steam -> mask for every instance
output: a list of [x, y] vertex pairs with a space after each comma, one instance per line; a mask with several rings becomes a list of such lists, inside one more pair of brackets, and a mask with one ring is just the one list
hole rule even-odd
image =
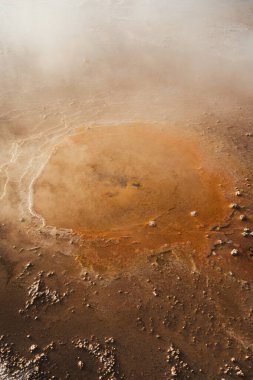
[[[239, 107], [251, 105], [253, 93], [253, 1], [240, 0], [1, 0], [0, 5], [0, 196], [4, 202], [7, 198], [21, 204], [27, 204], [27, 193], [31, 194], [31, 187], [41, 168], [54, 147], [66, 134], [74, 132], [75, 128], [92, 124], [122, 124], [129, 121], [164, 122], [188, 127], [188, 120], [201, 120], [204, 114], [226, 115], [232, 120], [237, 118]], [[31, 197], [27, 206], [31, 211]], [[10, 205], [5, 202], [7, 210]]]
[[61, 0], [40, 1], [24, 0], [2, 1], [0, 18], [1, 32], [1, 76], [2, 88], [7, 89], [15, 84], [18, 91], [25, 89], [32, 90], [39, 84], [52, 89], [70, 86], [78, 91], [78, 96], [97, 95], [103, 91], [107, 100], [115, 94], [124, 98], [124, 94], [136, 97], [143, 96], [143, 103], [155, 101], [163, 107], [166, 103], [189, 100], [193, 96], [199, 100], [204, 98], [208, 102], [222, 98], [235, 100], [243, 96], [252, 96], [253, 84], [253, 47], [252, 14], [253, 6], [251, 1], [215, 0], [130, 0], [126, 1], [108, 0], [65, 1]]

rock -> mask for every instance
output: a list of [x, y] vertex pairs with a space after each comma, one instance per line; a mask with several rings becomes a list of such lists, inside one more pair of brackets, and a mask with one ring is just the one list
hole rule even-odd
[[231, 251], [231, 256], [238, 256], [239, 254], [239, 250], [235, 248]]
[[225, 244], [225, 241], [224, 241], [220, 239], [219, 239], [215, 241], [213, 245], [215, 246], [213, 247], [215, 247]]
[[190, 214], [193, 218], [194, 217], [198, 216], [198, 212], [195, 210], [193, 211], [191, 211]]
[[112, 337], [107, 337], [109, 338], [105, 338], [105, 343], [109, 343], [114, 344], [115, 343], [115, 339]]
[[40, 249], [42, 247], [38, 246], [36, 246], [34, 247], [28, 248], [27, 251], [36, 251]]
[[236, 203], [232, 203], [228, 206], [232, 209], [236, 209], [234, 210], [238, 209], [236, 210], [240, 209], [240, 206]]
[[141, 186], [142, 185], [138, 182], [134, 182], [133, 181], [132, 186], [136, 188], [140, 188]]
[[83, 361], [79, 360], [77, 364], [77, 365], [80, 370], [84, 369], [85, 366]]
[[47, 273], [47, 277], [51, 277], [55, 275], [55, 272], [51, 271]]
[[240, 220], [243, 221], [247, 221], [247, 216], [245, 214], [241, 214], [239, 217]]
[[154, 227], [153, 228], [157, 226], [157, 224], [155, 220], [151, 220], [148, 222], [148, 226], [150, 227]]
[[175, 366], [172, 366], [171, 369], [171, 375], [174, 377], [178, 376], [177, 375], [177, 371]]
[[32, 344], [29, 349], [30, 352], [33, 353], [36, 351], [37, 351], [38, 347], [38, 345], [34, 344]]

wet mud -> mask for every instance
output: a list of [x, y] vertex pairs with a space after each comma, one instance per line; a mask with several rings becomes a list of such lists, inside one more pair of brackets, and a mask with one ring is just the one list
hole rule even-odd
[[[222, 137], [214, 126], [204, 134], [197, 128], [183, 136], [166, 128], [140, 124], [115, 127], [101, 126], [77, 131], [62, 138], [51, 150], [33, 183], [33, 203], [25, 202], [22, 196], [10, 199], [20, 204], [20, 213], [17, 220], [4, 217], [1, 227], [1, 306], [1, 375], [3, 379], [15, 378], [48, 379], [97, 379], [144, 378], [163, 379], [250, 378], [252, 374], [252, 295], [251, 290], [252, 268], [252, 218], [250, 162], [248, 154], [242, 162], [238, 158], [238, 141], [250, 143], [249, 126], [236, 138], [233, 146], [226, 143], [231, 136], [231, 128], [226, 128]], [[16, 183], [7, 183], [8, 194], [13, 194]], [[82, 218], [78, 212], [73, 196], [81, 208]], [[222, 147], [215, 148], [218, 134]], [[72, 151], [80, 160], [72, 160]], [[55, 208], [47, 207], [47, 202], [55, 204]], [[122, 207], [126, 208], [126, 213], [117, 212]], [[241, 220], [240, 215], [245, 215], [246, 220]], [[182, 190], [175, 192], [176, 185]], [[115, 144], [112, 151], [109, 144]], [[86, 182], [83, 173], [87, 173]]]
[[26, 0], [21, 4], [3, 1], [1, 5], [0, 72], [0, 380], [82, 380], [174, 380], [228, 380], [253, 378], [253, 296], [252, 292], [253, 258], [253, 175], [252, 48], [252, 4], [247, 1], [133, 1], [53, 1], [33, 2]]
[[33, 210], [43, 218], [45, 225], [72, 230], [89, 242], [89, 247], [81, 249], [77, 257], [86, 265], [106, 270], [125, 270], [142, 256], [146, 256], [151, 249], [166, 250], [171, 243], [175, 246], [189, 242], [193, 249], [208, 250], [206, 234], [212, 226], [224, 223], [230, 212], [228, 186], [233, 187], [233, 178], [226, 174], [224, 168], [204, 153], [204, 146], [194, 134], [186, 133], [182, 135], [168, 126], [133, 124], [129, 125], [93, 128], [66, 138], [54, 148], [52, 154], [33, 185]]

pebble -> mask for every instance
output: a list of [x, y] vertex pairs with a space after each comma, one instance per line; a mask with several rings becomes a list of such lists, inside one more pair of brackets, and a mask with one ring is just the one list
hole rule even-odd
[[84, 362], [80, 360], [79, 360], [77, 364], [78, 367], [81, 371], [84, 367]]
[[239, 254], [239, 250], [237, 249], [233, 249], [231, 252], [231, 256], [238, 256]]
[[34, 344], [30, 346], [29, 350], [32, 354], [33, 353], [38, 349], [38, 345]]
[[238, 209], [241, 207], [236, 203], [232, 203], [228, 206], [232, 209]]
[[148, 222], [148, 226], [151, 227], [156, 227], [157, 225], [156, 221], [155, 220], [151, 220]]
[[193, 218], [194, 217], [198, 216], [198, 212], [195, 210], [193, 211], [191, 211], [190, 214]]

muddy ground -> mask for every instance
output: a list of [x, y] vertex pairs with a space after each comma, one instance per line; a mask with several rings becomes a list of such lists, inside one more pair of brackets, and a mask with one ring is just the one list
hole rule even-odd
[[[213, 147], [215, 155], [227, 163], [219, 166], [230, 178], [226, 185], [221, 203], [227, 209], [226, 216], [222, 213], [208, 224], [203, 225], [203, 220], [192, 226], [182, 224], [178, 239], [167, 229], [161, 232], [160, 223], [172, 223], [166, 219], [153, 227], [146, 224], [147, 220], [143, 220], [142, 231], [136, 232], [136, 226], [127, 230], [128, 242], [124, 231], [110, 231], [82, 234], [78, 231], [44, 226], [38, 217], [19, 214], [18, 220], [1, 217], [1, 370], [3, 378], [82, 379], [108, 378], [159, 379], [167, 378], [192, 379], [222, 379], [239, 378], [252, 379], [252, 259], [253, 239], [250, 234], [252, 226], [252, 175], [251, 170], [253, 130], [251, 121], [242, 119], [239, 130], [225, 120], [211, 123], [203, 134], [202, 123], [194, 130], [203, 143]], [[8, 204], [6, 197], [14, 194], [17, 183], [10, 181], [7, 185], [8, 189], [3, 208], [12, 207], [14, 199]], [[195, 221], [199, 216], [188, 215], [194, 204], [185, 207], [184, 218]], [[182, 210], [172, 218], [182, 218]], [[209, 186], [214, 192], [216, 185], [213, 181]], [[202, 241], [194, 245], [196, 237]], [[246, 220], [240, 220], [240, 215], [245, 215]], [[92, 241], [92, 249], [86, 243]], [[231, 255], [235, 248], [237, 256]], [[16, 207], [21, 202], [17, 199]]]
[[22, 7], [15, 2], [3, 2], [0, 15], [3, 19], [0, 44], [1, 67], [0, 119], [0, 379], [118, 379], [151, 380], [174, 379], [224, 380], [253, 378], [253, 305], [252, 282], [253, 266], [253, 126], [251, 72], [251, 54], [246, 54], [246, 42], [251, 42], [252, 8], [251, 2], [205, 1], [174, 2], [141, 0], [136, 2], [115, 1], [105, 2], [76, 1], [46, 6], [47, 1], [30, 12], [33, 3], [27, 0]]

